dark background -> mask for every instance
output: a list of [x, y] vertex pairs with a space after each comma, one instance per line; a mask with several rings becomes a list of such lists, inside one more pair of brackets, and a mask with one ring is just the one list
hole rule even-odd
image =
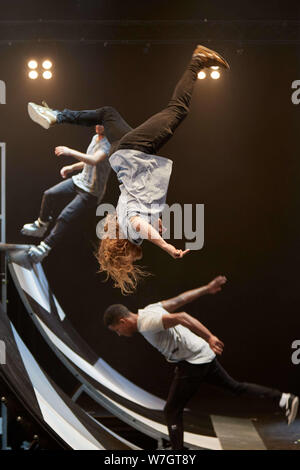
[[[299, 393], [299, 367], [291, 364], [292, 342], [299, 337], [299, 173], [299, 108], [291, 103], [291, 82], [300, 78], [299, 58], [300, 46], [297, 41], [277, 42], [276, 30], [270, 40], [250, 41], [236, 38], [228, 41], [212, 37], [207, 45], [216, 48], [230, 63], [231, 71], [222, 75], [220, 80], [200, 80], [196, 83], [190, 115], [160, 154], [175, 160], [167, 203], [205, 203], [205, 245], [202, 250], [191, 253], [182, 260], [175, 260], [145, 241], [143, 264], [154, 274], [140, 285], [135, 295], [124, 297], [98, 274], [93, 251], [97, 242], [95, 233], [96, 217], [91, 213], [43, 263], [54, 292], [68, 317], [93, 348], [111, 365], [131, 380], [157, 395], [165, 397], [172, 374], [172, 366], [139, 335], [131, 339], [119, 338], [102, 327], [102, 313], [111, 303], [124, 303], [134, 311], [148, 304], [204, 284], [220, 273], [226, 275], [229, 281], [221, 294], [202, 298], [185, 308], [225, 342], [225, 349], [221, 362], [232, 375], [241, 380], [260, 383]], [[60, 181], [59, 169], [72, 160], [55, 158], [53, 150], [56, 145], [65, 145], [84, 151], [93, 135], [93, 129], [59, 125], [46, 131], [32, 122], [27, 115], [27, 102], [45, 99], [52, 108], [93, 108], [108, 104], [117, 107], [131, 125], [135, 126], [165, 106], [197, 42], [150, 43], [150, 48], [139, 42], [138, 30], [129, 32], [137, 42], [111, 44], [61, 41], [63, 25], [56, 24], [57, 35], [43, 42], [28, 36], [28, 28], [15, 30], [0, 40], [0, 78], [7, 84], [7, 104], [0, 106], [0, 140], [7, 143], [7, 242], [28, 242], [19, 232], [23, 224], [36, 220], [43, 191]], [[4, 20], [73, 19], [185, 19], [256, 20], [299, 19], [297, 2], [139, 2], [104, 1], [32, 2], [1, 1], [1, 24]], [[26, 76], [27, 59], [50, 57], [54, 63], [54, 79], [30, 81]], [[63, 382], [62, 372], [54, 369], [51, 356], [39, 344], [38, 333], [24, 325], [32, 348], [38, 350], [44, 367]], [[104, 201], [116, 204], [118, 196], [117, 178], [112, 174]], [[11, 287], [9, 311], [20, 308], [16, 293]], [[176, 241], [176, 246], [183, 247], [185, 243]]]

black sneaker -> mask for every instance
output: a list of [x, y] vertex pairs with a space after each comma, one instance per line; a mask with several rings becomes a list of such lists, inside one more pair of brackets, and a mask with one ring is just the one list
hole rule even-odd
[[299, 403], [299, 397], [292, 394], [289, 394], [289, 397], [286, 404], [285, 408], [285, 412], [288, 424], [289, 425], [291, 425], [294, 421], [297, 415]]

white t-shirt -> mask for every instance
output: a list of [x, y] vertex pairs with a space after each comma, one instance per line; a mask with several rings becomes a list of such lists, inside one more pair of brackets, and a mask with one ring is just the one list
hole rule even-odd
[[163, 325], [162, 316], [170, 313], [164, 309], [161, 302], [147, 305], [144, 309], [138, 309], [137, 329], [145, 338], [148, 342], [162, 353], [169, 362], [178, 362], [184, 360], [190, 363], [199, 364], [211, 362], [216, 356], [206, 341], [192, 332], [187, 328], [181, 325], [171, 328], [165, 329]]
[[[105, 158], [96, 165], [92, 165], [85, 163], [82, 171], [78, 174], [72, 177], [74, 184], [85, 191], [97, 197], [99, 202], [103, 197], [105, 192], [108, 179], [111, 169], [108, 158]], [[110, 144], [106, 136], [99, 140], [97, 134], [95, 134], [92, 139], [86, 153], [91, 156], [101, 149], [108, 155], [110, 151]]]

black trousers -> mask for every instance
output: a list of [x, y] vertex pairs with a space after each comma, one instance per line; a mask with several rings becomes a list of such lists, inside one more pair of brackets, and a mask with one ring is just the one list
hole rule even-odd
[[259, 385], [236, 381], [228, 374], [215, 358], [212, 362], [204, 364], [191, 364], [185, 361], [179, 362], [175, 370], [174, 377], [170, 388], [168, 397], [164, 411], [168, 427], [171, 445], [173, 449], [183, 449], [183, 412], [184, 408], [187, 403], [197, 391], [202, 383], [207, 383], [227, 390], [237, 395], [245, 395], [262, 398], [267, 398], [279, 403], [282, 393], [278, 390], [269, 388]]
[[172, 136], [175, 130], [187, 115], [189, 111], [194, 84], [197, 78], [197, 74], [201, 67], [200, 60], [194, 57], [191, 61], [176, 87], [174, 91], [171, 99], [166, 108], [151, 117], [142, 124], [133, 130], [115, 109], [108, 106], [93, 110], [74, 111], [67, 109], [58, 112], [57, 123], [67, 123], [80, 125], [93, 126], [99, 124], [104, 126], [106, 136], [112, 145], [111, 154], [119, 149], [135, 149], [148, 154], [156, 154], [159, 150]]
[[73, 221], [85, 215], [87, 210], [92, 207], [96, 208], [98, 200], [97, 197], [87, 192], [82, 190], [76, 186], [71, 178], [57, 184], [44, 192], [39, 216], [41, 220], [45, 222], [51, 218], [49, 217], [57, 218], [54, 226], [44, 241], [46, 244], [52, 248], [61, 241], [67, 231], [72, 225]]

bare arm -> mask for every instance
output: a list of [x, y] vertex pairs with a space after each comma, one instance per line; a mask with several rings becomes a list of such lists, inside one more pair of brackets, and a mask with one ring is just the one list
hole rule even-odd
[[176, 249], [173, 245], [169, 244], [163, 239], [158, 231], [150, 224], [146, 220], [139, 216], [134, 216], [129, 219], [135, 231], [139, 233], [143, 239], [147, 239], [162, 249], [167, 252], [174, 258], [182, 258], [186, 254], [191, 250], [186, 250], [184, 251]]
[[59, 146], [55, 148], [55, 154], [58, 156], [70, 156], [80, 161], [81, 162], [86, 163], [92, 165], [96, 165], [101, 161], [108, 157], [108, 155], [102, 150], [101, 149], [96, 152], [92, 155], [85, 154], [73, 149], [63, 146]]
[[72, 165], [68, 165], [61, 168], [60, 173], [62, 177], [63, 178], [65, 179], [69, 174], [82, 169], [84, 165], [84, 163], [83, 162], [79, 162]]
[[72, 172], [77, 171], [83, 169], [84, 165], [84, 162], [77, 162], [79, 163], [75, 163], [69, 166]]
[[181, 325], [187, 328], [195, 334], [200, 337], [207, 341], [212, 350], [217, 354], [222, 354], [224, 346], [224, 343], [215, 336], [201, 323], [196, 319], [191, 316], [185, 312], [180, 312], [175, 314], [167, 314], [163, 315], [162, 319], [164, 328], [166, 329]]
[[161, 302], [163, 306], [168, 312], [173, 312], [184, 305], [191, 302], [195, 300], [201, 296], [207, 294], [214, 294], [220, 291], [222, 287], [227, 281], [226, 276], [218, 276], [206, 285], [195, 289], [184, 292], [177, 296], [163, 301]]

